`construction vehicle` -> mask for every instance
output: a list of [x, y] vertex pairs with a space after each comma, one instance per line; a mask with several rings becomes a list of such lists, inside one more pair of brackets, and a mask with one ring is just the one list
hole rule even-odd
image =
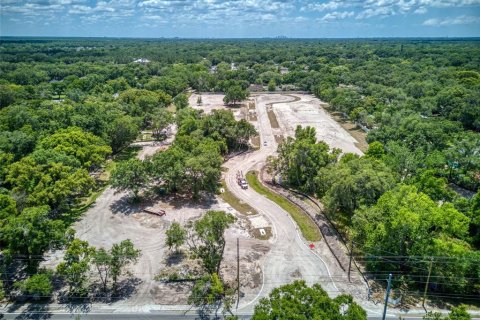
[[247, 189], [248, 188], [248, 184], [244, 177], [243, 178], [243, 173], [240, 171], [238, 171], [236, 176], [238, 185], [243, 189]]

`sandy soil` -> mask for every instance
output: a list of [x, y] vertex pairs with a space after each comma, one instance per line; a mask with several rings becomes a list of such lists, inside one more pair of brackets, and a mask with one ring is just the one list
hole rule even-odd
[[364, 153], [356, 146], [358, 142], [339, 124], [321, 107], [325, 104], [318, 99], [311, 95], [299, 94], [291, 94], [292, 97], [300, 98], [299, 100], [286, 103], [276, 103], [272, 105], [273, 110], [276, 116], [282, 130], [286, 135], [293, 136], [297, 125], [315, 127], [317, 134], [317, 139], [324, 141], [332, 148], [339, 148], [345, 153], [349, 152], [361, 155]]
[[167, 149], [174, 139], [177, 131], [176, 125], [171, 125], [168, 129], [168, 136], [166, 140], [162, 141], [154, 141], [136, 142], [131, 145], [141, 146], [142, 148], [138, 154], [138, 159], [144, 160], [146, 157], [154, 155], [158, 151]]
[[[142, 255], [137, 264], [133, 265], [130, 271], [134, 279], [138, 284], [135, 292], [129, 299], [117, 303], [118, 305], [131, 304], [143, 305], [148, 304], [186, 304], [186, 300], [190, 292], [190, 285], [184, 284], [179, 286], [155, 281], [154, 277], [167, 267], [183, 268], [185, 264], [191, 263], [187, 258], [172, 262], [169, 249], [165, 245], [165, 232], [173, 221], [185, 224], [189, 221], [200, 218], [207, 210], [223, 210], [239, 217], [235, 224], [227, 230], [226, 235], [227, 244], [225, 251], [225, 258], [222, 264], [222, 273], [229, 281], [232, 274], [236, 276], [236, 239], [239, 237], [244, 258], [241, 263], [242, 277], [241, 282], [246, 286], [243, 294], [254, 295], [258, 292], [261, 278], [260, 258], [269, 248], [265, 241], [253, 239], [247, 228], [252, 224], [227, 204], [216, 198], [196, 204], [184, 201], [155, 201], [151, 203], [132, 206], [128, 201], [128, 196], [124, 193], [115, 193], [113, 189], [108, 188], [97, 200], [96, 205], [87, 212], [81, 221], [77, 222], [74, 226], [78, 237], [83, 240], [87, 240], [92, 246], [109, 248], [114, 244], [126, 239], [131, 239], [137, 249], [141, 249]], [[141, 211], [145, 208], [166, 210], [167, 214], [161, 218]], [[168, 294], [171, 290], [175, 290], [175, 295]], [[260, 246], [262, 250], [256, 250]], [[235, 268], [235, 272], [229, 272]]]
[[200, 94], [193, 93], [189, 99], [189, 105], [195, 109], [202, 110], [208, 114], [215, 110], [223, 109], [232, 111], [234, 115], [236, 120], [246, 119], [248, 112], [248, 100], [240, 103], [240, 106], [236, 107], [231, 107], [226, 105], [223, 101], [224, 95], [222, 94], [201, 94], [202, 104], [200, 105], [197, 104], [197, 99]]

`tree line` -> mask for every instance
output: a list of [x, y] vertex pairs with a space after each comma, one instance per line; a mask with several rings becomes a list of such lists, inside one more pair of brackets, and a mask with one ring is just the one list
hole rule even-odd
[[324, 142], [316, 140], [315, 129], [310, 127], [302, 128], [298, 126], [294, 138], [290, 137], [278, 147], [278, 157], [269, 159], [269, 170], [284, 184], [321, 199], [325, 212], [355, 246], [355, 252], [373, 276], [391, 273], [396, 273], [395, 285], [406, 285], [413, 290], [422, 288], [427, 279], [430, 266], [432, 277], [429, 281], [433, 292], [464, 294], [476, 294], [480, 287], [480, 229], [479, 192], [469, 200], [449, 189], [446, 178], [436, 176], [433, 170], [416, 168], [418, 173], [405, 177], [405, 172], [396, 170], [397, 161], [386, 151], [386, 147], [380, 142], [371, 143], [364, 157], [348, 153], [340, 156], [339, 149], [331, 150]]

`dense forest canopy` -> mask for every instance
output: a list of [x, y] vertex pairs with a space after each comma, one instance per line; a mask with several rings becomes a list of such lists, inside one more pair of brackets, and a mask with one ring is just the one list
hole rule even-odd
[[[202, 191], [214, 192], [217, 186], [223, 156], [244, 146], [255, 130], [245, 122], [235, 122], [231, 114], [220, 112], [204, 117], [188, 107], [186, 92], [190, 90], [227, 93], [227, 103], [245, 95], [248, 87], [254, 84], [273, 90], [299, 90], [311, 92], [367, 131], [370, 147], [365, 157], [345, 156], [340, 159], [338, 151], [329, 149], [325, 143], [316, 141], [310, 129], [297, 129], [297, 135], [281, 146], [275, 168], [291, 187], [321, 198], [332, 218], [344, 217], [363, 249], [377, 256], [388, 251], [405, 258], [401, 267], [372, 259], [366, 263], [370, 270], [390, 271], [397, 266], [400, 272], [422, 275], [409, 257], [442, 255], [452, 260], [433, 271], [435, 276], [448, 279], [449, 283], [437, 286], [441, 292], [479, 293], [480, 196], [462, 197], [452, 190], [460, 190], [469, 195], [479, 192], [480, 178], [480, 41], [467, 39], [275, 40], [195, 40], [171, 39], [149, 40], [112, 39], [35, 39], [3, 38], [0, 44], [0, 247], [6, 256], [25, 255], [29, 269], [36, 269], [36, 257], [51, 247], [65, 244], [62, 235], [68, 225], [69, 211], [95, 188], [94, 173], [102, 170], [107, 156], [117, 153], [134, 141], [142, 129], [149, 129], [158, 134], [174, 121], [178, 124], [178, 136], [172, 148], [143, 163], [135, 161], [118, 167], [115, 184], [136, 193], [151, 179], [162, 179], [166, 191], [194, 190], [195, 197]], [[19, 236], [24, 225], [36, 230], [24, 237]], [[414, 223], [402, 225], [406, 213]], [[176, 118], [166, 108], [176, 105]], [[136, 182], [123, 181], [126, 176], [136, 176]], [[388, 237], [391, 233], [403, 235], [401, 240]], [[422, 260], [421, 268], [426, 269], [429, 263]]]

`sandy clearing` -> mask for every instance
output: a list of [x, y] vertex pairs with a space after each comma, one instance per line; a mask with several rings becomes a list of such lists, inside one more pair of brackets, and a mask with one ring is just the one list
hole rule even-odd
[[317, 134], [317, 139], [326, 142], [332, 148], [339, 148], [345, 153], [349, 152], [361, 155], [364, 153], [354, 144], [359, 143], [327, 113], [323, 108], [324, 103], [313, 96], [304, 94], [294, 94], [288, 95], [300, 99], [297, 101], [282, 103], [274, 103], [272, 107], [282, 130], [287, 136], [294, 136], [296, 126], [300, 125], [303, 127], [308, 126], [315, 127]]
[[[189, 105], [195, 109], [202, 110], [207, 114], [211, 113], [214, 110], [231, 110], [233, 113], [236, 120], [245, 119], [248, 112], [247, 101], [241, 102], [241, 107], [230, 107], [224, 104], [223, 100], [224, 96], [223, 94], [202, 94], [192, 93], [189, 99]], [[200, 95], [202, 99], [202, 104], [200, 105], [197, 104], [197, 99]]]
[[[162, 217], [153, 216], [142, 211], [145, 205], [133, 205], [128, 202], [128, 196], [124, 193], [117, 193], [109, 187], [97, 200], [95, 206], [88, 210], [84, 217], [73, 226], [79, 239], [88, 241], [92, 246], [110, 248], [113, 244], [129, 238], [142, 253], [138, 262], [129, 270], [138, 283], [134, 294], [128, 299], [115, 303], [116, 306], [128, 305], [171, 304], [185, 304], [190, 291], [190, 286], [179, 286], [175, 295], [169, 295], [172, 285], [153, 280], [155, 276], [166, 267], [170, 251], [165, 246], [165, 232], [174, 220], [183, 225], [202, 216], [208, 210], [223, 210], [240, 217], [241, 215], [228, 205], [217, 198], [197, 204], [181, 201], [156, 201], [147, 207], [164, 210], [168, 213]], [[262, 245], [269, 249], [266, 241], [253, 239], [246, 228], [251, 225], [246, 220], [238, 219], [236, 223], [226, 231], [226, 241], [225, 258], [222, 264], [222, 273], [228, 281], [232, 281], [230, 270], [235, 269], [232, 274], [236, 275], [236, 239], [240, 239], [245, 258], [241, 263], [242, 275], [242, 284], [246, 285], [242, 292], [247, 296], [255, 296], [259, 289], [260, 269], [261, 257], [265, 254], [253, 248]]]

